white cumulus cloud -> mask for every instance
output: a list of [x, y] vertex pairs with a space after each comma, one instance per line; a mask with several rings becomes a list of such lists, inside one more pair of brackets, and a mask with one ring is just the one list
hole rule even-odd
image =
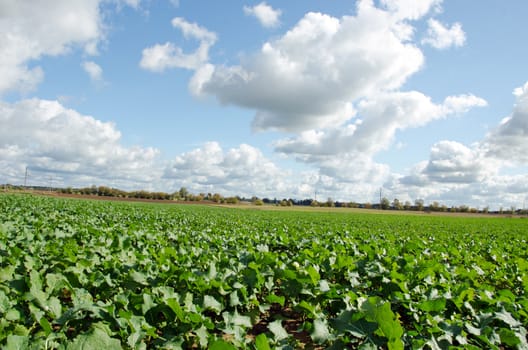
[[103, 71], [101, 67], [96, 63], [92, 61], [83, 61], [81, 65], [81, 66], [84, 70], [89, 76], [91, 80], [95, 82], [100, 81], [103, 79]]
[[399, 88], [410, 76], [421, 68], [424, 60], [422, 51], [402, 37], [402, 23], [394, 18], [391, 13], [376, 7], [368, 1], [360, 1], [357, 15], [338, 18], [319, 13], [308, 13], [291, 29], [281, 37], [265, 43], [259, 52], [244, 58], [238, 66], [214, 66], [214, 70], [207, 75], [210, 80], [200, 79], [201, 93], [215, 95], [221, 103], [243, 106], [257, 111], [252, 125], [255, 130], [273, 129], [288, 131], [298, 131], [342, 124], [354, 116], [353, 101], [385, 91]]
[[292, 193], [289, 172], [281, 170], [269, 159], [264, 156], [260, 150], [247, 144], [243, 144], [236, 148], [224, 150], [218, 142], [208, 142], [201, 147], [177, 156], [165, 170], [164, 178], [198, 192], [218, 192], [230, 195], [252, 195], [257, 194], [261, 196], [270, 195], [275, 196], [281, 193]]
[[45, 55], [54, 56], [64, 54], [76, 47], [84, 48], [86, 53], [93, 54], [97, 52], [97, 44], [102, 38], [104, 34], [100, 11], [99, 12], [100, 0], [29, 0], [25, 1], [0, 1], [0, 50], [2, 54], [0, 58], [0, 95], [8, 91], [25, 91], [34, 89], [38, 83], [42, 81], [44, 74], [40, 66], [28, 65], [30, 61], [37, 60]]
[[244, 6], [243, 10], [245, 14], [256, 17], [262, 26], [269, 28], [277, 27], [280, 23], [280, 17], [283, 12], [279, 9], [274, 9], [265, 2], [262, 2], [252, 7], [248, 6]]
[[447, 27], [439, 21], [434, 19], [429, 19], [428, 24], [428, 28], [427, 35], [422, 41], [423, 44], [428, 44], [435, 48], [440, 49], [445, 49], [454, 46], [459, 47], [464, 45], [466, 40], [466, 35], [462, 28], [462, 25], [458, 22], [453, 24], [451, 27]]
[[499, 125], [489, 133], [483, 142], [484, 146], [487, 150], [489, 156], [498, 158], [508, 163], [528, 165], [528, 154], [526, 151], [528, 148], [528, 82], [521, 87], [515, 89], [514, 94], [517, 98], [511, 115], [503, 119]]
[[479, 149], [472, 149], [460, 143], [453, 141], [441, 141], [432, 146], [431, 151], [430, 158], [423, 172], [430, 180], [438, 182], [463, 183], [471, 183], [479, 181], [486, 177], [496, 173], [496, 169], [495, 165], [485, 159]]
[[441, 105], [433, 103], [429, 97], [416, 91], [402, 92], [383, 93], [371, 99], [365, 99], [359, 103], [357, 117], [349, 124], [342, 126], [337, 126], [323, 130], [314, 130], [303, 132], [299, 136], [277, 141], [275, 145], [278, 152], [299, 155], [331, 155], [347, 153], [358, 153], [372, 155], [391, 146], [397, 131], [425, 125], [433, 120], [446, 117], [451, 114], [465, 112], [471, 107], [486, 106], [486, 101], [473, 95], [448, 96]]
[[140, 62], [140, 66], [145, 69], [157, 72], [161, 72], [169, 68], [181, 68], [195, 70], [206, 64], [209, 58], [209, 49], [216, 42], [217, 38], [216, 34], [197, 24], [189, 22], [180, 17], [176, 17], [171, 22], [173, 26], [181, 31], [186, 39], [193, 39], [199, 41], [199, 46], [193, 53], [186, 53], [178, 46], [171, 42], [167, 42], [164, 44], [158, 44], [144, 49], [142, 53], [142, 57]]
[[412, 0], [381, 0], [382, 4], [399, 19], [403, 19], [416, 20], [421, 18], [431, 11], [441, 11], [441, 5], [444, 0], [422, 0], [418, 1]]
[[0, 102], [0, 163], [7, 173], [11, 175], [10, 181], [18, 184], [26, 166], [35, 174], [49, 173], [62, 177], [67, 185], [90, 185], [96, 183], [120, 185], [124, 188], [136, 188], [150, 185], [150, 181], [159, 177], [161, 173], [156, 173], [158, 150], [153, 148], [126, 147], [121, 144], [121, 134], [113, 124], [102, 122], [90, 116], [83, 115], [74, 110], [66, 108], [57, 101], [34, 99], [30, 99], [12, 103]]

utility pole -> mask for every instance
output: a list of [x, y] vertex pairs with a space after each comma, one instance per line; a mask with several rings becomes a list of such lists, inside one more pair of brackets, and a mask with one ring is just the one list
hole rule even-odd
[[380, 202], [380, 207], [381, 209], [382, 199], [382, 188], [380, 187], [380, 188], [379, 196], [380, 200], [379, 204]]
[[28, 170], [28, 168], [26, 165], [25, 171], [24, 186], [25, 189], [27, 185]]
[[49, 189], [51, 193], [52, 191], [52, 185], [53, 177], [51, 174], [50, 179], [50, 184]]

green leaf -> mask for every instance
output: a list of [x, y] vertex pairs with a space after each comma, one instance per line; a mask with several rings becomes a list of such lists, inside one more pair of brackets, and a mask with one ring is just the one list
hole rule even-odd
[[153, 300], [152, 296], [150, 294], [144, 293], [143, 296], [143, 302], [141, 306], [143, 315], [146, 315], [149, 310], [157, 306], [157, 305]]
[[440, 312], [444, 310], [445, 310], [446, 304], [446, 299], [442, 298], [437, 298], [435, 299], [431, 299], [423, 301], [418, 304], [418, 308], [423, 311], [428, 312]]
[[207, 346], [208, 342], [208, 333], [206, 328], [203, 324], [199, 329], [195, 330], [196, 335], [198, 336], [199, 342], [201, 347], [204, 348]]
[[522, 323], [517, 320], [507, 311], [503, 308], [500, 312], [496, 312], [495, 315], [496, 318], [503, 321], [504, 322], [508, 325], [512, 327], [516, 327], [522, 325]]
[[116, 339], [112, 338], [104, 331], [98, 328], [94, 328], [90, 333], [86, 334], [82, 334], [76, 337], [72, 342], [67, 345], [66, 350], [90, 350], [95, 349], [116, 350], [120, 350], [122, 349], [120, 341]]
[[268, 340], [265, 334], [264, 333], [260, 333], [255, 339], [255, 346], [257, 350], [271, 350]]
[[223, 340], [217, 340], [211, 344], [209, 348], [209, 350], [236, 350], [236, 348], [231, 344]]
[[268, 324], [268, 329], [271, 331], [274, 336], [275, 341], [279, 341], [283, 339], [288, 338], [288, 334], [286, 330], [283, 328], [281, 320], [276, 320]]
[[203, 304], [203, 308], [206, 309], [210, 309], [214, 311], [218, 314], [222, 311], [222, 307], [221, 303], [217, 301], [214, 297], [209, 295], [205, 295], [204, 297]]
[[323, 319], [316, 319], [313, 323], [314, 330], [311, 334], [311, 338], [316, 342], [321, 344], [329, 340], [331, 336], [330, 332], [329, 331], [327, 321]]
[[9, 310], [11, 309], [12, 305], [9, 299], [6, 295], [1, 289], [0, 292], [0, 313], [5, 313]]
[[222, 315], [226, 324], [229, 325], [234, 325], [248, 328], [252, 327], [251, 318], [248, 316], [241, 315], [235, 310], [232, 314], [228, 312], [223, 312]]
[[310, 277], [311, 280], [314, 285], [317, 285], [320, 279], [320, 275], [318, 271], [311, 265], [306, 268], [306, 271]]
[[281, 305], [282, 306], [284, 306], [285, 301], [285, 297], [283, 296], [278, 296], [272, 293], [273, 294], [269, 294], [266, 298], [268, 302], [273, 303], [277, 303]]
[[375, 332], [388, 339], [388, 349], [403, 350], [404, 347], [401, 338], [403, 334], [403, 329], [390, 307], [390, 303], [382, 303], [381, 299], [377, 297], [372, 297], [363, 303], [362, 309], [366, 314], [366, 319], [378, 323], [378, 330]]
[[511, 347], [515, 347], [517, 345], [521, 343], [521, 341], [517, 336], [514, 331], [505, 328], [501, 328], [499, 331], [499, 335], [502, 343], [503, 343]]
[[39, 322], [40, 325], [44, 331], [46, 335], [48, 335], [52, 332], [52, 328], [49, 322], [46, 318], [45, 319], [44, 317], [40, 319]]
[[185, 318], [184, 313], [177, 299], [173, 298], [170, 298], [166, 300], [166, 303], [176, 315], [179, 321], [184, 321]]
[[316, 317], [316, 306], [312, 305], [306, 301], [304, 300], [297, 305], [297, 306], [309, 312], [310, 314], [310, 316]]
[[7, 337], [7, 343], [4, 349], [5, 350], [22, 350], [29, 349], [29, 340], [30, 340], [28, 336], [12, 335], [12, 334]]

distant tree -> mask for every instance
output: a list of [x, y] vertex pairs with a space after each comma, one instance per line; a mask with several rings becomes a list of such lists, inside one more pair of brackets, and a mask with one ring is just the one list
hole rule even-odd
[[334, 207], [335, 205], [335, 204], [332, 198], [329, 197], [326, 202], [326, 206], [329, 207]]
[[422, 199], [419, 199], [415, 200], [415, 206], [418, 211], [423, 211], [424, 207], [424, 200]]
[[239, 199], [236, 197], [227, 197], [229, 198], [225, 198], [225, 202], [229, 204], [237, 204], [239, 203]]
[[182, 186], [178, 192], [179, 198], [182, 199], [186, 199], [189, 194], [188, 190], [184, 187], [183, 188]]
[[394, 209], [398, 210], [402, 210], [403, 208], [403, 204], [398, 200], [400, 199], [395, 198], [393, 201], [392, 205]]
[[439, 211], [440, 205], [437, 201], [433, 201], [435, 202], [431, 203], [429, 207], [431, 211]]
[[460, 205], [459, 207], [459, 211], [462, 212], [466, 213], [470, 211], [469, 210], [470, 208], [466, 205]]
[[390, 201], [386, 198], [384, 198], [386, 197], [382, 198], [380, 205], [383, 210], [389, 209], [390, 205]]
[[411, 205], [410, 201], [406, 201], [404, 204], [404, 209], [407, 210], [411, 210], [412, 208], [412, 203]]
[[221, 201], [222, 197], [220, 194], [216, 193], [214, 194], [210, 197], [210, 200], [214, 201], [212, 202], [219, 203]]

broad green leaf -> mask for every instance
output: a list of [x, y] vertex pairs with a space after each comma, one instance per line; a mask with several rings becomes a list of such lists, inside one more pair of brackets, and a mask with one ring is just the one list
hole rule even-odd
[[517, 336], [514, 331], [505, 328], [501, 328], [499, 331], [499, 335], [502, 343], [507, 345], [511, 347], [514, 347], [521, 343], [521, 341]]
[[285, 297], [283, 296], [278, 296], [272, 293], [273, 294], [269, 294], [266, 298], [268, 302], [273, 303], [277, 303], [281, 305], [282, 306], [284, 306], [285, 301]]
[[97, 349], [114, 350], [118, 350], [122, 349], [120, 341], [114, 338], [112, 338], [103, 330], [96, 327], [92, 329], [92, 331], [86, 334], [82, 334], [77, 336], [73, 341], [66, 346], [66, 350], [88, 350]]
[[439, 312], [444, 310], [446, 306], [446, 299], [442, 298], [438, 298], [434, 299], [431, 299], [423, 301], [418, 304], [418, 308], [423, 311], [430, 312]]
[[312, 334], [311, 332], [311, 337], [315, 342], [319, 343], [323, 343], [327, 341], [331, 338], [331, 335], [329, 331], [327, 321], [323, 319], [317, 319], [313, 321], [313, 326], [314, 328]]
[[306, 269], [306, 271], [310, 277], [311, 281], [312, 281], [313, 285], [317, 285], [320, 279], [320, 275], [318, 271], [311, 265], [309, 265]]
[[268, 329], [273, 333], [275, 341], [279, 341], [283, 339], [288, 338], [288, 334], [287, 332], [282, 325], [282, 323], [280, 320], [276, 320], [272, 322], [271, 321], [268, 325]]
[[204, 297], [203, 304], [203, 308], [205, 309], [209, 309], [214, 311], [218, 314], [222, 311], [222, 307], [221, 303], [217, 301], [214, 297], [209, 295], [205, 295]]
[[209, 350], [236, 350], [236, 348], [231, 344], [223, 340], [216, 340], [216, 341], [212, 343], [209, 347]]
[[141, 306], [142, 311], [143, 315], [146, 315], [149, 310], [157, 306], [157, 305], [154, 301], [152, 295], [148, 294], [149, 293], [144, 293], [143, 296], [143, 302]]
[[198, 336], [199, 342], [201, 347], [204, 348], [207, 346], [208, 342], [208, 333], [206, 328], [203, 324], [199, 329], [195, 330], [196, 335]]
[[260, 333], [255, 339], [255, 346], [257, 350], [271, 350], [268, 340], [265, 334], [264, 333]]
[[12, 305], [11, 301], [9, 299], [6, 295], [1, 289], [0, 291], [0, 313], [5, 313], [9, 310], [11, 309]]
[[235, 310], [233, 313], [225, 312], [222, 313], [222, 315], [226, 324], [240, 326], [249, 328], [252, 327], [251, 318], [248, 316], [241, 315]]
[[233, 307], [237, 306], [242, 305], [242, 304], [239, 298], [238, 293], [236, 290], [232, 292], [231, 292], [229, 296], [229, 305]]
[[381, 336], [388, 338], [388, 348], [398, 350], [403, 349], [403, 343], [401, 339], [403, 333], [403, 329], [390, 307], [390, 303], [384, 303], [378, 298], [370, 298], [362, 304], [362, 309], [366, 314], [367, 320], [377, 322], [378, 326], [378, 330], [376, 332]]
[[7, 343], [5, 347], [2, 349], [7, 350], [24, 350], [29, 349], [29, 345], [30, 339], [28, 336], [25, 336], [13, 335], [12, 334], [7, 336]]
[[184, 313], [177, 299], [173, 298], [170, 298], [166, 300], [166, 302], [167, 304], [176, 315], [179, 321], [184, 321]]
[[500, 311], [495, 313], [495, 317], [500, 320], [501, 320], [511, 327], [516, 327], [522, 325], [522, 323], [517, 320], [507, 311], [504, 308]]

